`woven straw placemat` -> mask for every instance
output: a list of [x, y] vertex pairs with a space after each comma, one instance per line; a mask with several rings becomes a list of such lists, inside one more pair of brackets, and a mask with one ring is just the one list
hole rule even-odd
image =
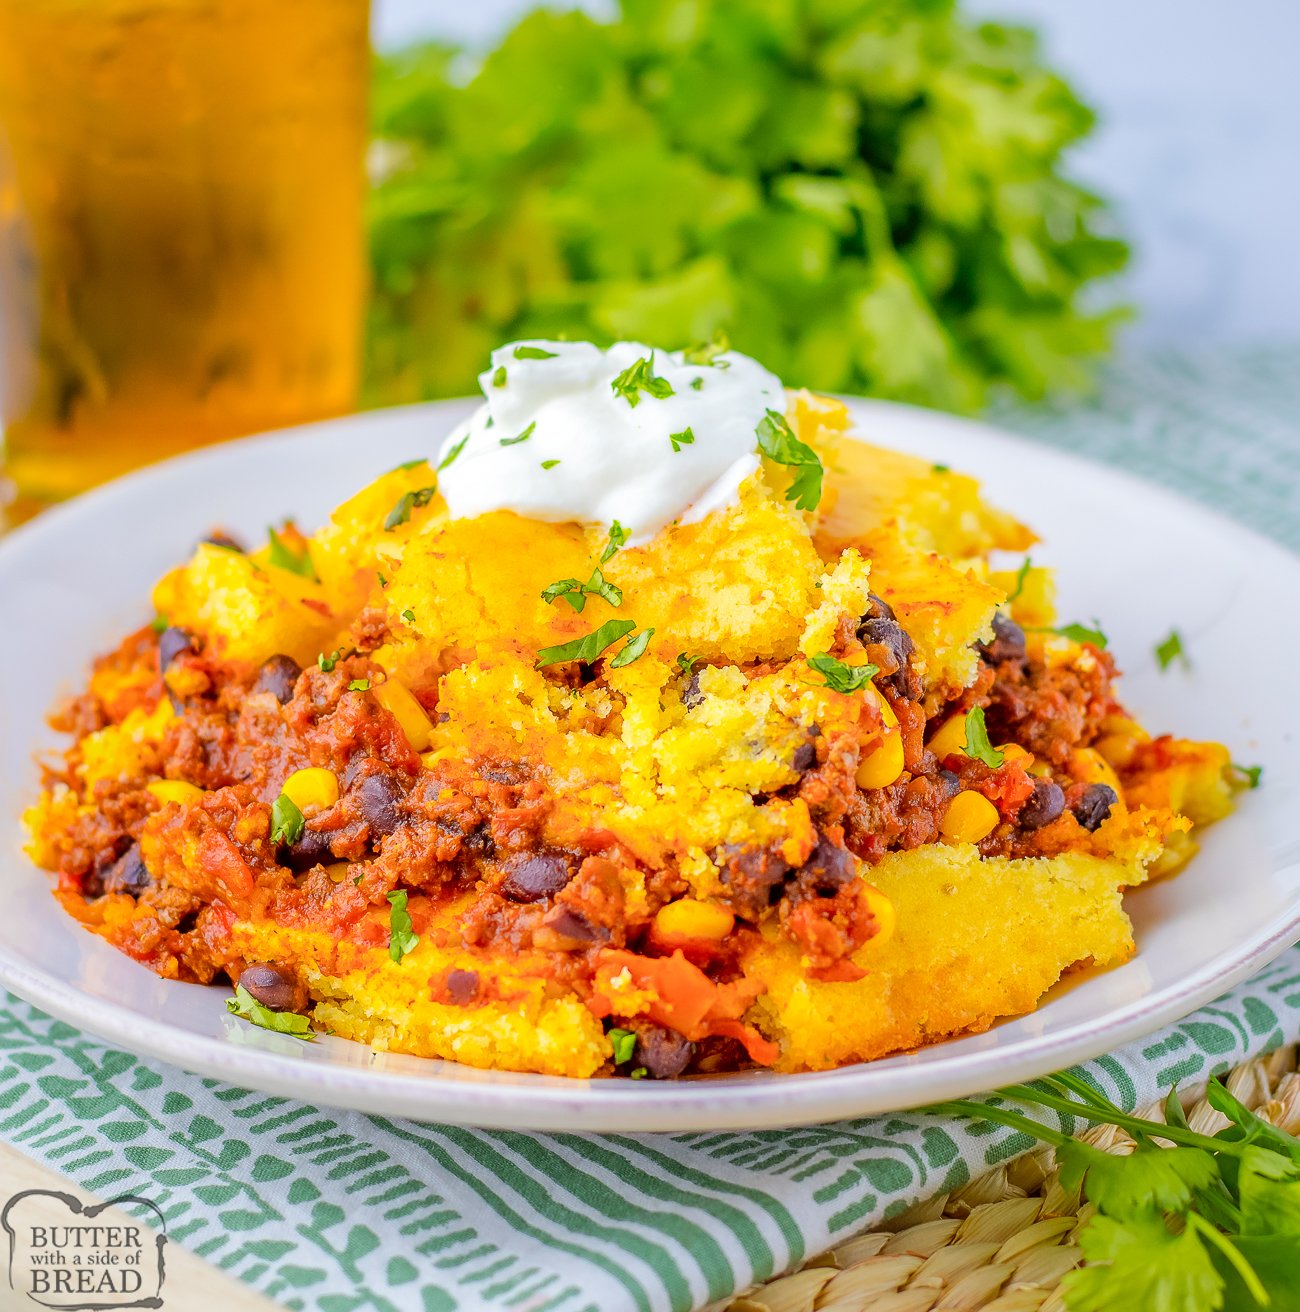
[[[717, 1306], [719, 1312], [991, 1312], [1066, 1312], [1060, 1281], [1084, 1260], [1075, 1239], [1092, 1211], [1075, 1190], [1062, 1188], [1051, 1148], [1043, 1147], [994, 1169], [954, 1192], [940, 1194], [883, 1224], [811, 1260], [803, 1268]], [[1264, 1119], [1293, 1136], [1300, 1136], [1300, 1076], [1294, 1044], [1241, 1064], [1226, 1078], [1229, 1090]], [[1203, 1088], [1183, 1101], [1191, 1129], [1213, 1136], [1230, 1122], [1204, 1100]], [[1104, 1125], [1091, 1128], [1078, 1137], [1106, 1151], [1123, 1154], [1133, 1151], [1134, 1141], [1123, 1131]], [[1163, 1107], [1157, 1102], [1139, 1112], [1148, 1119], [1164, 1121]]]

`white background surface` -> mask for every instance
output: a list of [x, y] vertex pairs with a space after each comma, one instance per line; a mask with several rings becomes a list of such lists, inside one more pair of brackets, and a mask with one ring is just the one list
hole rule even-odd
[[[1300, 336], [1300, 260], [1296, 252], [1300, 220], [1300, 0], [970, 0], [972, 12], [1033, 23], [1043, 32], [1049, 56], [1101, 114], [1101, 126], [1074, 158], [1078, 178], [1112, 198], [1137, 252], [1125, 291], [1143, 310], [1131, 339], [1150, 344], [1244, 343]], [[522, 0], [375, 0], [377, 37], [383, 46], [431, 35], [479, 44], [493, 40], [529, 4]], [[585, 0], [584, 8], [605, 9], [600, 0]]]

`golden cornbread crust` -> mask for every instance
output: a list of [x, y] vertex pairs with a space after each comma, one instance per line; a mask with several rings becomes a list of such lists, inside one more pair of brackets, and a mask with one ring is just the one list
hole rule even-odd
[[[378, 1047], [488, 1067], [574, 1077], [706, 1075], [760, 1063], [787, 1072], [823, 1069], [907, 1050], [1026, 1012], [1071, 968], [1119, 964], [1135, 951], [1123, 890], [1177, 869], [1195, 852], [1194, 830], [1231, 810], [1231, 763], [1220, 745], [1151, 737], [1115, 700], [1113, 662], [1100, 638], [1063, 636], [1056, 628], [1051, 571], [994, 552], [1024, 553], [1034, 534], [984, 501], [971, 477], [847, 438], [848, 413], [836, 401], [792, 394], [787, 419], [826, 469], [820, 505], [805, 513], [786, 498], [790, 471], [767, 462], [742, 488], [739, 504], [630, 548], [604, 529], [537, 522], [507, 512], [450, 520], [424, 461], [384, 473], [308, 537], [290, 523], [261, 551], [208, 541], [154, 589], [158, 619], [96, 662], [86, 689], [53, 717], [73, 741], [27, 815], [31, 858], [57, 876], [56, 896], [84, 925], [162, 976], [192, 984], [240, 984], [238, 1014], [281, 1029], [316, 1027]], [[617, 619], [635, 626], [608, 646], [539, 659]]]

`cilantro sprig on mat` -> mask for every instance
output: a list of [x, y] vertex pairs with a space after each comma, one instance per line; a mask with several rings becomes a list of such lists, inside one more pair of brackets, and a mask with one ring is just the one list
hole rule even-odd
[[[1087, 1264], [1065, 1277], [1062, 1287], [1069, 1312], [1245, 1312], [1266, 1307], [1282, 1312], [1300, 1307], [1300, 1142], [1256, 1115], [1219, 1082], [1211, 1081], [1206, 1099], [1230, 1124], [1212, 1136], [1190, 1129], [1175, 1090], [1169, 1090], [1163, 1123], [1122, 1111], [1082, 1078], [1065, 1073], [1001, 1091], [997, 1104], [960, 1100], [937, 1105], [932, 1111], [994, 1122], [1026, 1133], [1054, 1147], [1064, 1188], [1079, 1187], [1095, 1210], [1078, 1237]], [[1111, 1154], [1035, 1120], [1002, 1100], [1119, 1128], [1135, 1141], [1131, 1154]]]

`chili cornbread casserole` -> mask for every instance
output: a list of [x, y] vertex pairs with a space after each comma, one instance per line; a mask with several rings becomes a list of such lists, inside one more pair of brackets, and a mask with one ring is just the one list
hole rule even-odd
[[96, 662], [87, 689], [54, 717], [74, 739], [27, 817], [32, 857], [57, 875], [57, 897], [81, 923], [165, 978], [239, 984], [230, 1010], [260, 1024], [309, 1037], [312, 1025], [374, 1046], [496, 1068], [570, 1076], [671, 1077], [758, 1064], [789, 1072], [832, 1067], [923, 1045], [1028, 1010], [1065, 971], [1122, 962], [1135, 951], [1123, 890], [1177, 869], [1194, 851], [1193, 830], [1230, 810], [1233, 778], [1223, 746], [1147, 735], [1114, 697], [1115, 664], [1098, 629], [1057, 622], [1051, 574], [1024, 557], [1032, 532], [984, 502], [972, 477], [851, 439], [841, 403], [794, 393], [737, 353], [527, 341], [501, 348], [482, 378], [488, 402], [433, 455], [382, 474], [308, 537], [288, 522], [255, 552], [217, 535], [156, 586], [157, 618]]

